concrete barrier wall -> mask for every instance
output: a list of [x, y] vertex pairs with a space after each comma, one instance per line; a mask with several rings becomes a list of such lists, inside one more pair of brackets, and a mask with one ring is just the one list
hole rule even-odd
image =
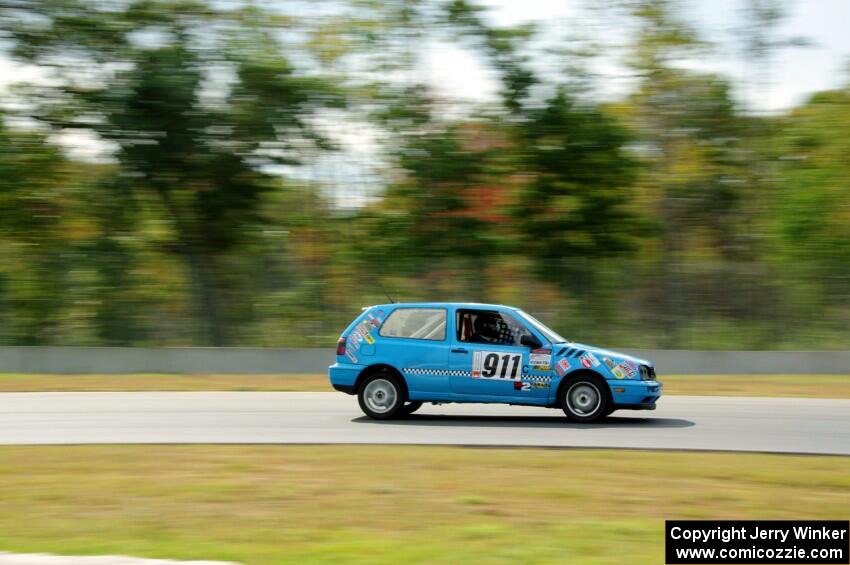
[[[129, 348], [107, 347], [0, 347], [0, 373], [118, 374], [123, 373], [248, 374], [289, 374], [322, 373], [334, 362], [334, 351], [330, 349], [260, 348]], [[672, 374], [850, 374], [850, 351], [785, 351], [779, 352], [745, 351], [649, 350], [626, 350], [622, 351], [654, 361], [659, 375]]]
[[653, 360], [658, 375], [669, 374], [850, 374], [850, 351], [712, 351], [690, 350], [623, 350], [640, 358]]
[[0, 372], [9, 373], [117, 374], [124, 373], [250, 374], [302, 373], [323, 373], [335, 360], [334, 351], [329, 349], [215, 348], [134, 348], [112, 347], [0, 347]]

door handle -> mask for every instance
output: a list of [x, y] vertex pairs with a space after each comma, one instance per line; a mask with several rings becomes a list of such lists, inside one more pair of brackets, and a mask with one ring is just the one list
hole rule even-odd
[[455, 348], [450, 351], [453, 353], [464, 353], [464, 354], [468, 353], [468, 350], [463, 348]]

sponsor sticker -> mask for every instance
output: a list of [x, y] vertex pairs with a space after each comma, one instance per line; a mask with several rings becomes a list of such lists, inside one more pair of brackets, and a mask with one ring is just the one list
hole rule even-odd
[[625, 373], [622, 370], [619, 366], [615, 366], [611, 371], [617, 379], [622, 379], [626, 377]]
[[367, 343], [371, 345], [375, 343], [375, 339], [373, 338], [371, 334], [368, 333], [365, 335], [365, 339]]
[[550, 371], [552, 366], [548, 365], [536, 365], [532, 367], [534, 368], [533, 369], [537, 371]]
[[559, 376], [563, 376], [565, 374], [569, 371], [571, 367], [569, 361], [565, 358], [561, 358], [554, 368]]
[[542, 389], [546, 389], [550, 388], [550, 384], [546, 382], [534, 382], [530, 385], [534, 388]]
[[353, 351], [346, 349], [346, 354], [354, 363], [358, 363], [358, 359], [354, 353]]
[[551, 364], [551, 350], [545, 349], [538, 349], [530, 351], [530, 357], [529, 364], [535, 366], [547, 366]]
[[616, 365], [613, 361], [613, 360], [608, 357], [603, 357], [603, 362], [609, 370], [614, 368]]
[[591, 352], [587, 352], [585, 355], [593, 366], [596, 367], [600, 365], [600, 362], [596, 356]]
[[592, 365], [592, 363], [588, 356], [588, 354], [583, 354], [585, 355], [580, 356], [580, 361], [582, 365], [586, 368], [590, 368]]
[[619, 365], [619, 367], [628, 378], [633, 378], [636, 376], [637, 368], [632, 366], [628, 363], [624, 362]]

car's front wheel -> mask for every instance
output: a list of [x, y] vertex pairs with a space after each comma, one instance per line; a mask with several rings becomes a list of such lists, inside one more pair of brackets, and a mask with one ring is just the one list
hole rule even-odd
[[562, 389], [560, 401], [563, 409], [568, 418], [574, 421], [585, 423], [596, 421], [609, 413], [609, 401], [600, 379], [584, 375], [575, 378]]
[[369, 417], [375, 419], [389, 419], [399, 415], [404, 408], [404, 396], [403, 391], [396, 378], [389, 373], [381, 372], [367, 377], [359, 388], [358, 395], [358, 402], [363, 412]]

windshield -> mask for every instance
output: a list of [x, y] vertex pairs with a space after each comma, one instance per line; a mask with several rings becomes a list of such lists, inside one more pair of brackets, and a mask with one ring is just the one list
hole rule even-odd
[[535, 328], [535, 329], [541, 333], [552, 343], [564, 343], [569, 341], [549, 328], [541, 322], [529, 314], [516, 308], [516, 312]]

